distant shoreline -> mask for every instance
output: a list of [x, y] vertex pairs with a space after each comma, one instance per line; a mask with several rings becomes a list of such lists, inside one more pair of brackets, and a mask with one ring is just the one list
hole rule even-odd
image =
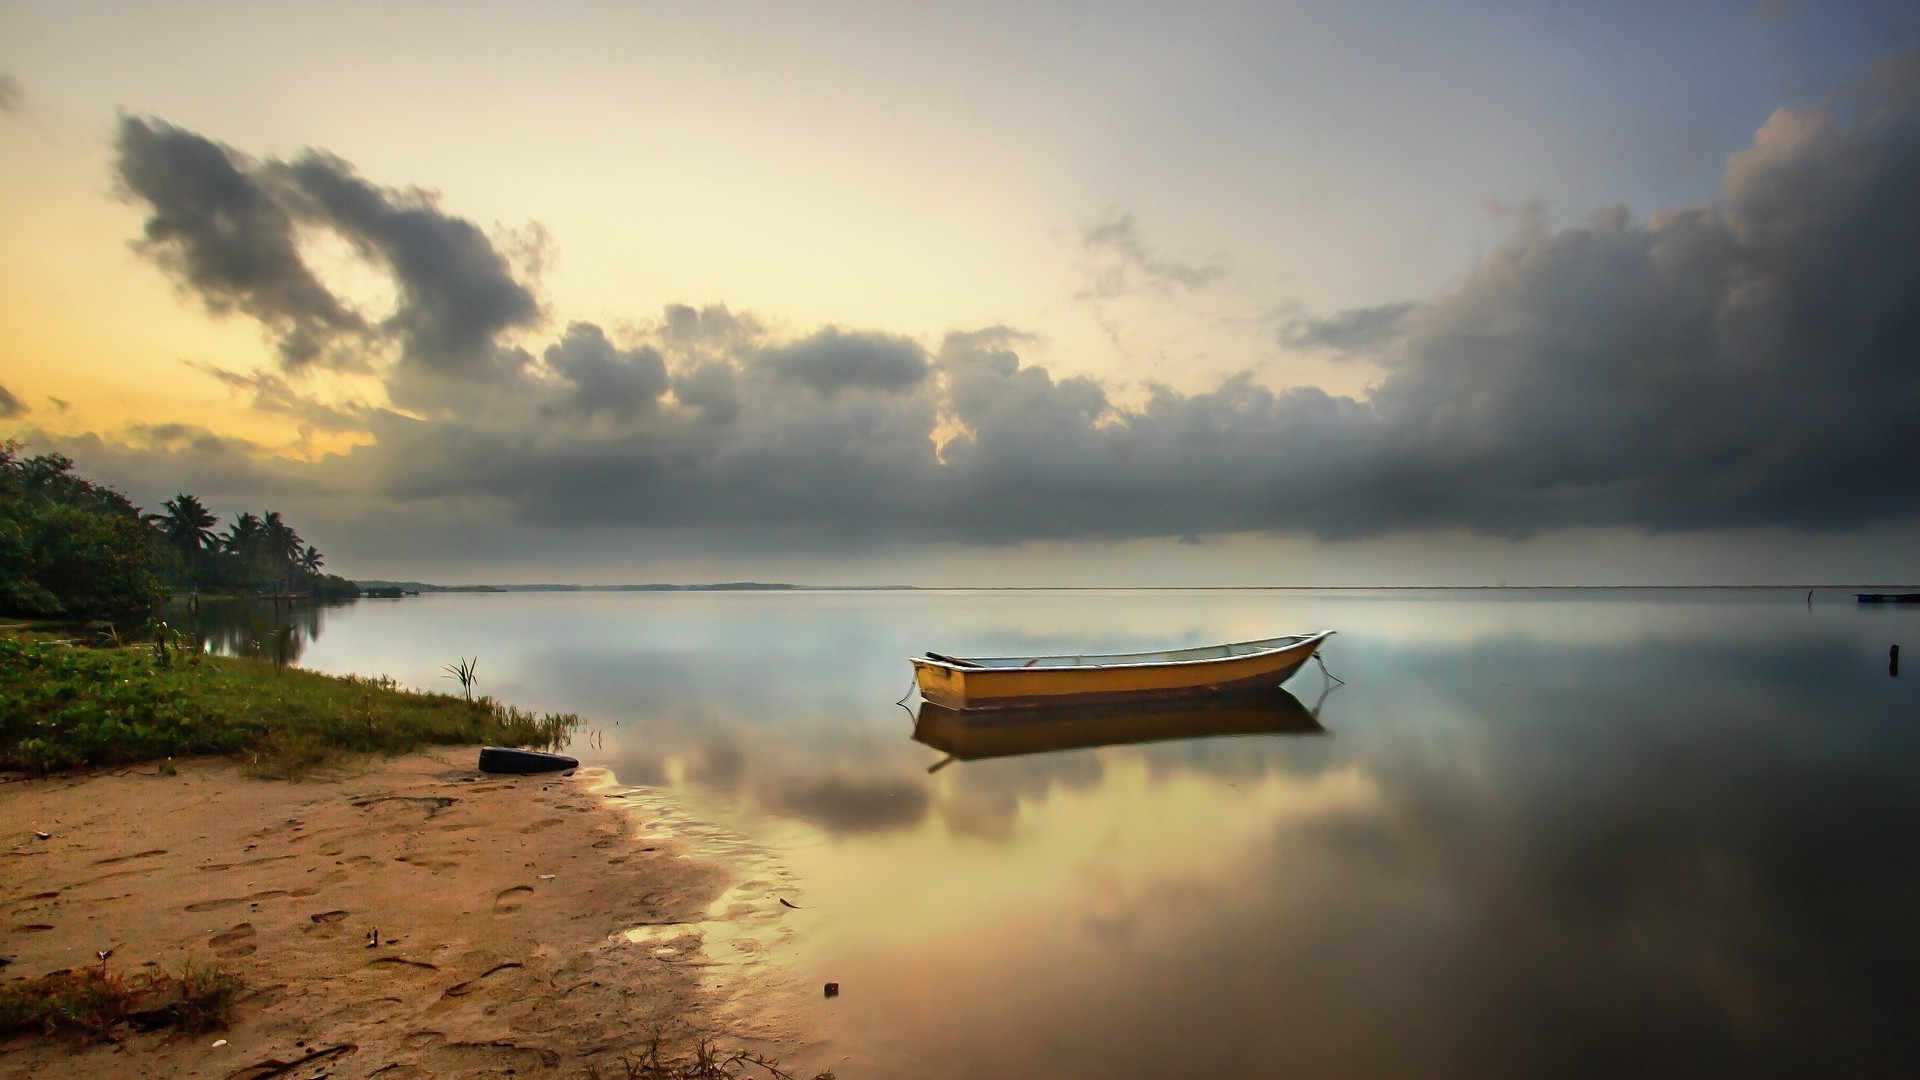
[[1219, 591], [1336, 592], [1349, 591], [1494, 592], [1587, 591], [1833, 591], [1886, 592], [1920, 590], [1920, 585], [1903, 583], [1671, 584], [1454, 585], [1223, 585], [1208, 586], [1148, 585], [967, 586], [959, 585], [829, 585], [747, 582], [696, 584], [631, 584], [609, 585], [560, 584], [489, 584], [448, 586], [417, 582], [365, 580], [356, 583], [363, 587], [398, 587], [410, 592], [437, 593], [606, 592], [906, 592], [913, 591], [936, 592], [976, 591], [985, 592]]

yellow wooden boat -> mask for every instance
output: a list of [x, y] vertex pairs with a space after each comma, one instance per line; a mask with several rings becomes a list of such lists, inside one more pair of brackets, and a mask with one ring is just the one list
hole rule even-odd
[[1201, 696], [1276, 687], [1306, 663], [1332, 631], [1233, 643], [1142, 653], [1016, 657], [954, 657], [932, 652], [911, 659], [922, 700], [956, 710], [1007, 709]]
[[1326, 733], [1311, 710], [1283, 688], [1272, 687], [1217, 697], [1065, 706], [1040, 710], [956, 710], [923, 701], [915, 718], [914, 739], [949, 755], [929, 772], [955, 760], [962, 761], [1171, 740], [1250, 735], [1322, 735]]

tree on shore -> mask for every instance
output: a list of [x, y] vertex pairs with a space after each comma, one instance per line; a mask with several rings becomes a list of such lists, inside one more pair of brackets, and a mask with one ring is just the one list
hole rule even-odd
[[154, 611], [172, 588], [299, 592], [328, 597], [359, 596], [357, 584], [321, 570], [326, 558], [277, 511], [240, 513], [222, 534], [213, 532], [220, 520], [197, 496], [182, 492], [163, 503], [163, 513], [144, 514], [119, 492], [74, 474], [72, 460], [57, 453], [21, 457], [17, 441], [0, 441], [0, 614], [75, 619], [105, 618], [135, 622]]
[[167, 543], [123, 494], [74, 474], [72, 460], [56, 453], [21, 458], [17, 441], [0, 442], [0, 613], [38, 617], [135, 621], [165, 600], [172, 553]]
[[186, 567], [190, 585], [197, 587], [199, 565], [203, 554], [217, 549], [217, 538], [212, 529], [219, 521], [196, 497], [180, 492], [172, 499], [162, 502], [164, 514], [148, 515], [148, 520], [161, 526], [170, 544], [181, 555]]

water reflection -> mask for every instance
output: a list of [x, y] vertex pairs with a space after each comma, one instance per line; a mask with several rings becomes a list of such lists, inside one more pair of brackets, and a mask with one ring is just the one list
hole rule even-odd
[[923, 701], [915, 717], [913, 739], [943, 752], [948, 757], [928, 768], [930, 774], [954, 760], [964, 761], [1143, 743], [1228, 736], [1325, 734], [1314, 713], [1286, 690], [1275, 687], [1267, 691], [1196, 701], [1128, 705], [1114, 704], [984, 713], [962, 711]]
[[186, 635], [196, 649], [224, 656], [241, 656], [297, 662], [322, 632], [326, 610], [347, 605], [354, 601], [266, 600], [239, 598], [172, 600], [163, 613], [169, 627]]
[[[1905, 1013], [1920, 993], [1920, 788], [1920, 687], [1884, 674], [1890, 649], [1913, 624], [1797, 593], [1500, 596], [1200, 594], [977, 594], [458, 598], [336, 612], [310, 663], [426, 681], [453, 654], [481, 652], [502, 696], [536, 708], [578, 710], [605, 735], [595, 760], [759, 841], [797, 875], [805, 911], [783, 911], [793, 968], [842, 985], [841, 997], [802, 1004], [815, 1058], [841, 1075], [1326, 1076], [1900, 1075], [1920, 1069]], [[1171, 738], [1138, 720], [1010, 734], [892, 706], [925, 644], [990, 654], [1120, 650], [1252, 637], [1322, 625], [1339, 630], [1327, 660], [1349, 684], [1328, 701], [1335, 738]], [[949, 753], [981, 763], [927, 771]], [[1317, 694], [1312, 672], [1291, 685]]]

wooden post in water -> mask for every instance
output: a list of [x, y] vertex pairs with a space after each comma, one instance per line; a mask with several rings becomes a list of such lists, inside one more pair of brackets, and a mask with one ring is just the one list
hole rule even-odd
[[1889, 676], [1897, 678], [1899, 666], [1899, 656], [1900, 648], [1898, 644], [1890, 646], [1889, 661]]

